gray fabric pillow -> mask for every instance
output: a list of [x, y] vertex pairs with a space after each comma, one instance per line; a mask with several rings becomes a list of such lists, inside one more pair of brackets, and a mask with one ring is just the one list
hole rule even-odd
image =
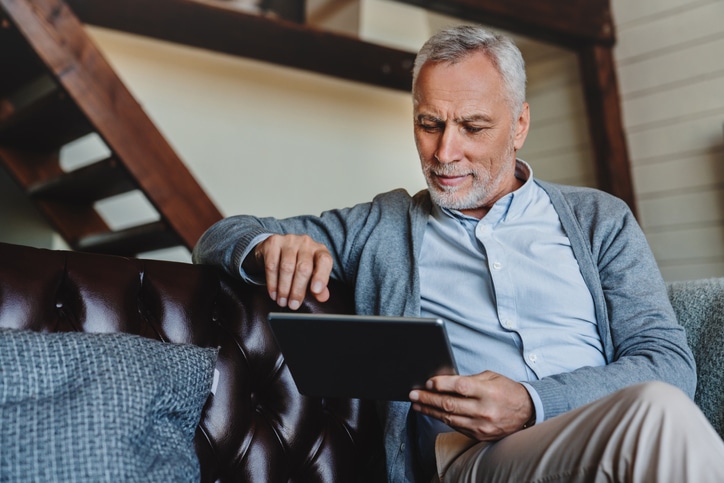
[[192, 439], [210, 389], [218, 350], [187, 345], [166, 343], [126, 334], [48, 333], [0, 329], [0, 481], [91, 481], [95, 482], [140, 481], [199, 481], [200, 470]]
[[686, 329], [688, 341], [696, 360], [698, 377], [695, 401], [720, 435], [724, 438], [724, 364], [724, 278], [713, 278], [696, 280], [669, 282], [668, 286], [669, 295], [680, 324]]

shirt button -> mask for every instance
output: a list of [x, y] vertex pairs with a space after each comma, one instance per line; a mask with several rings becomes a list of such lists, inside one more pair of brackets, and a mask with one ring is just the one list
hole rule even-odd
[[400, 450], [403, 451], [405, 450], [405, 443], [402, 443], [400, 446]]
[[528, 357], [529, 361], [532, 363], [536, 363], [537, 359], [537, 358], [536, 354], [530, 354]]
[[510, 319], [505, 319], [503, 323], [504, 327], [508, 329], [512, 329], [513, 327], [513, 321]]
[[493, 269], [496, 270], [500, 270], [502, 267], [502, 263], [500, 262], [494, 262], [493, 265]]

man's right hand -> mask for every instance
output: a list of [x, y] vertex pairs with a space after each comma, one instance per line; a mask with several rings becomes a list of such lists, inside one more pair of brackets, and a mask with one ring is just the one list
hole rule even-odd
[[328, 282], [333, 265], [333, 259], [326, 246], [315, 241], [307, 235], [273, 235], [257, 245], [250, 256], [244, 262], [244, 268], [250, 273], [264, 271], [269, 295], [281, 307], [288, 307], [293, 310], [300, 308], [308, 289], [319, 302], [326, 302], [329, 298]]

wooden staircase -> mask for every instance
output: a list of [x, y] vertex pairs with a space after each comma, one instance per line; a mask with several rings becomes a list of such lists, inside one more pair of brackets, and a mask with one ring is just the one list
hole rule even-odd
[[[71, 10], [59, 0], [0, 0], [0, 161], [72, 249], [130, 256], [154, 250], [182, 245], [190, 249], [207, 227], [221, 218], [221, 214], [96, 48]], [[158, 213], [158, 220], [114, 231], [98, 212], [96, 205], [98, 201], [139, 189]], [[110, 154], [106, 159], [66, 172], [60, 164], [60, 148], [94, 132], [106, 145]]]

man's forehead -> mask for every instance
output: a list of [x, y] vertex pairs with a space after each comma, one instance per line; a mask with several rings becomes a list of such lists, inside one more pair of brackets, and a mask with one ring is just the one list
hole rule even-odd
[[413, 105], [413, 114], [416, 120], [420, 118], [461, 122], [477, 122], [491, 121], [500, 115], [501, 104], [502, 98], [497, 96], [465, 95], [452, 96], [432, 95], [427, 94], [418, 95]]
[[442, 64], [438, 66], [433, 64], [429, 70], [423, 70], [417, 79], [413, 97], [414, 107], [428, 105], [450, 105], [483, 104], [500, 101], [505, 93], [505, 88], [502, 78], [495, 68], [479, 57], [466, 65], [459, 63], [452, 66]]

